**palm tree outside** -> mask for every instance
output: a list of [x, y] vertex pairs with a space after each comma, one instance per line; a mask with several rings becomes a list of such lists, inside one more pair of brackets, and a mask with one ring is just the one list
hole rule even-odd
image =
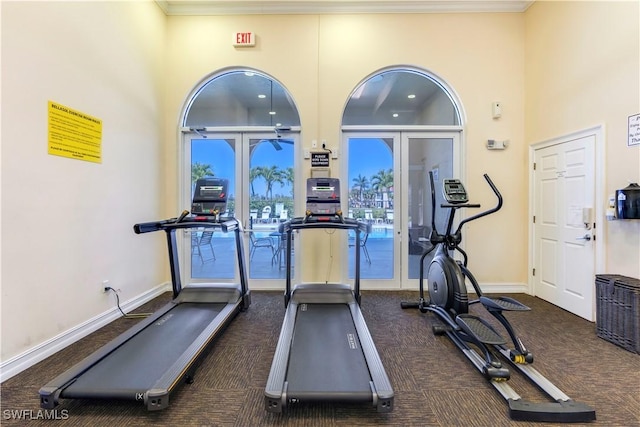
[[360, 174], [355, 178], [353, 178], [354, 185], [353, 188], [358, 190], [359, 198], [359, 202], [357, 207], [363, 207], [365, 203], [364, 202], [364, 197], [365, 193], [369, 188], [369, 179], [366, 177]]
[[[251, 188], [250, 209], [256, 211], [261, 212], [265, 206], [271, 206], [273, 212], [278, 212], [273, 208], [279, 204], [282, 204], [282, 209], [285, 209], [289, 212], [294, 212], [293, 194], [294, 190], [294, 177], [295, 175], [293, 167], [288, 167], [283, 169], [276, 165], [269, 165], [267, 166], [255, 166], [250, 169], [250, 182]], [[263, 187], [257, 187], [261, 189], [264, 188], [264, 196], [257, 196], [254, 182], [261, 179]], [[280, 184], [282, 193], [277, 191], [274, 195], [275, 184]]]
[[[350, 182], [349, 193], [349, 212], [356, 218], [365, 218], [369, 214], [368, 218], [375, 218], [377, 223], [381, 218], [384, 222], [388, 217], [388, 212], [394, 208], [394, 182], [393, 155], [389, 141], [377, 138], [350, 138], [349, 143], [349, 178]], [[374, 161], [372, 161], [374, 153], [376, 155]]]
[[273, 184], [278, 183], [284, 185], [283, 173], [278, 166], [274, 165], [266, 166], [260, 167], [260, 175], [265, 182], [266, 186], [265, 194], [265, 198], [269, 199], [273, 199]]
[[209, 176], [215, 176], [211, 165], [203, 163], [197, 162], [193, 162], [191, 168], [191, 176], [192, 184], [196, 182], [198, 179], [203, 178]]
[[388, 191], [393, 188], [393, 169], [379, 170], [371, 179], [372, 187], [376, 192], [381, 194], [382, 198], [381, 202], [382, 208], [387, 209], [392, 208], [393, 192]]

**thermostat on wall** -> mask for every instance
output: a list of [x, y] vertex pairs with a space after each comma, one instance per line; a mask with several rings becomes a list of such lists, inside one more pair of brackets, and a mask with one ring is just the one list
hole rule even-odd
[[509, 144], [509, 140], [500, 140], [502, 141], [497, 140], [489, 139], [491, 140], [487, 140], [487, 144], [486, 145], [488, 150], [504, 150], [508, 145]]

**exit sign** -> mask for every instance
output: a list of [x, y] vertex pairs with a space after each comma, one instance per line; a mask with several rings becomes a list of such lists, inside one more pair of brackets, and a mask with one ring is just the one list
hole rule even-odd
[[255, 46], [255, 33], [251, 32], [237, 32], [233, 34], [233, 46], [238, 47], [251, 46]]

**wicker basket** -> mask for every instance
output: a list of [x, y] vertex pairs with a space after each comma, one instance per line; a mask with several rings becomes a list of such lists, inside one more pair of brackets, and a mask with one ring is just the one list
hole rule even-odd
[[597, 299], [596, 306], [597, 310], [596, 317], [597, 336], [613, 343], [629, 351], [640, 354], [640, 280], [619, 275], [596, 275], [596, 287]]

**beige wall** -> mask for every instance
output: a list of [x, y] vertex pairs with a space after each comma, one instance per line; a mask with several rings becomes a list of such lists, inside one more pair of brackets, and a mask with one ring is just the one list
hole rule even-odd
[[[163, 164], [161, 145], [165, 111], [163, 107], [164, 77], [164, 28], [166, 18], [154, 3], [126, 2], [2, 2], [2, 261], [2, 361], [35, 348], [62, 333], [78, 327], [115, 307], [114, 296], [100, 292], [101, 280], [108, 279], [113, 287], [121, 289], [120, 299], [123, 303], [168, 280], [168, 270], [162, 236], [136, 236], [132, 229], [133, 223], [157, 219], [164, 197]], [[103, 123], [102, 164], [96, 164], [47, 154], [47, 107], [50, 100], [101, 119]]]
[[[526, 181], [526, 146], [524, 142], [524, 15], [516, 13], [487, 14], [357, 15], [317, 15], [190, 17], [168, 17], [169, 110], [167, 128], [168, 153], [177, 153], [177, 119], [190, 91], [208, 75], [222, 68], [248, 66], [264, 71], [279, 80], [291, 93], [300, 113], [303, 145], [309, 149], [312, 140], [326, 140], [329, 146], [339, 146], [341, 139], [340, 129], [342, 113], [351, 92], [368, 76], [390, 66], [406, 65], [432, 72], [450, 84], [459, 97], [468, 120], [465, 128], [467, 160], [466, 175], [469, 189], [481, 202], [492, 203], [491, 194], [481, 176], [486, 172], [496, 179], [508, 200], [503, 211], [478, 226], [472, 225], [466, 238], [467, 248], [477, 255], [490, 245], [494, 257], [507, 259], [501, 268], [481, 257], [471, 257], [471, 264], [481, 281], [521, 283], [526, 282], [526, 246], [507, 248], [499, 242], [508, 236], [518, 236], [518, 241], [526, 241], [526, 227], [520, 223], [526, 212], [526, 195], [521, 191]], [[303, 248], [306, 262], [303, 266], [303, 281], [327, 280], [326, 265], [330, 236], [319, 236]], [[257, 34], [256, 48], [232, 48], [230, 35], [234, 32], [249, 30]], [[510, 149], [503, 152], [489, 152], [484, 147], [485, 140], [494, 139], [511, 139]], [[492, 101], [502, 101], [504, 108], [503, 118], [495, 121], [491, 116]], [[330, 280], [340, 280], [343, 276], [339, 258], [335, 256]], [[167, 204], [168, 213], [174, 210], [178, 189], [173, 185]], [[176, 176], [177, 161], [170, 159], [168, 176]], [[332, 175], [338, 177], [341, 165], [339, 160], [332, 163]], [[499, 236], [489, 236], [489, 230], [500, 228]], [[306, 178], [309, 164], [304, 163]]]
[[[558, 2], [538, 1], [526, 11], [526, 42], [525, 47], [526, 69], [526, 94], [525, 115], [526, 141], [529, 145], [603, 124], [605, 132], [604, 175], [596, 177], [603, 184], [604, 194], [596, 195], [596, 202], [606, 207], [608, 195], [632, 182], [640, 182], [640, 146], [627, 147], [627, 117], [640, 113], [640, 2]], [[605, 239], [605, 270], [596, 273], [612, 273], [640, 277], [640, 220], [629, 220], [608, 222], [602, 218], [595, 218], [600, 229], [596, 236]]]

